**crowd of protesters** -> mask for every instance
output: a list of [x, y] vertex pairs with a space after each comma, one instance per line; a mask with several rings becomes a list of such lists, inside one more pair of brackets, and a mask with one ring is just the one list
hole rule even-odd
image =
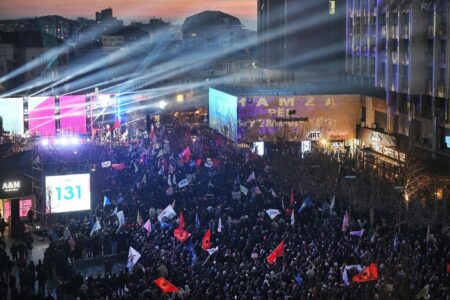
[[[59, 283], [54, 294], [57, 299], [298, 299], [412, 299], [418, 295], [424, 299], [450, 299], [449, 283], [450, 242], [444, 227], [435, 226], [428, 235], [425, 228], [399, 228], [396, 212], [380, 210], [370, 222], [369, 215], [354, 209], [350, 212], [348, 229], [342, 227], [349, 195], [343, 180], [347, 167], [346, 160], [318, 151], [302, 158], [292, 156], [285, 159], [301, 160], [301, 174], [287, 168], [281, 178], [276, 178], [270, 156], [259, 157], [248, 149], [242, 149], [211, 130], [204, 128], [193, 132], [187, 123], [174, 122], [154, 128], [147, 138], [116, 144], [104, 144], [97, 148], [93, 181], [99, 192], [95, 200], [98, 204], [89, 217], [53, 226], [49, 236], [50, 243], [42, 262], [21, 264], [18, 289], [5, 251], [1, 263], [9, 266], [1, 274], [0, 299], [5, 298], [9, 290], [12, 299], [41, 299], [49, 292], [45, 282], [57, 279]], [[69, 266], [72, 261], [128, 251], [130, 246], [142, 255], [132, 268], [114, 274], [109, 263], [103, 275], [83, 277]], [[366, 282], [353, 282], [353, 277], [371, 263], [377, 265], [378, 277]], [[371, 186], [359, 181], [353, 191], [352, 201], [363, 201], [374, 193]], [[174, 229], [180, 226], [179, 215], [183, 212], [185, 229], [191, 235], [183, 242], [174, 237]], [[162, 276], [177, 287], [177, 292], [165, 293], [153, 281]], [[202, 249], [202, 239], [208, 229], [211, 233], [211, 247], [219, 249], [212, 254]], [[268, 264], [267, 257], [284, 240], [284, 253], [272, 264]], [[178, 216], [162, 220], [157, 218], [169, 204]], [[283, 177], [297, 176], [298, 185], [288, 187]], [[272, 218], [265, 212], [269, 209], [278, 209], [279, 215]], [[124, 213], [126, 223], [120, 224], [117, 215], [118, 210]], [[187, 178], [190, 183], [182, 188], [177, 184]], [[101, 163], [108, 161], [114, 165], [103, 168]], [[100, 230], [92, 230], [97, 221], [101, 226]], [[348, 233], [363, 230], [359, 237]], [[152, 228], [141, 226], [149, 220]], [[397, 197], [386, 192], [386, 197]]]

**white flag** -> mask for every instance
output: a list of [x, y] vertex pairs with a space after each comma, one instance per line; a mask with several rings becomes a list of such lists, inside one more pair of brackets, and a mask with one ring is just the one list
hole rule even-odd
[[349, 281], [348, 277], [347, 268], [345, 267], [343, 267], [342, 276], [343, 281], [347, 287], [349, 285]]
[[279, 210], [277, 209], [269, 209], [267, 210], [266, 211], [266, 212], [271, 219], [273, 219], [280, 214], [281, 214]]
[[329, 211], [331, 212], [334, 208], [335, 206], [335, 195], [333, 195], [333, 196], [330, 207]]
[[276, 198], [277, 196], [274, 190], [273, 189], [272, 187], [271, 190], [270, 189], [272, 196], [272, 197]]
[[247, 182], [251, 182], [252, 180], [256, 180], [255, 174], [254, 171], [248, 176], [247, 181]]
[[163, 152], [161, 149], [158, 153], [157, 158], [161, 157], [162, 155], [163, 157]]
[[293, 226], [295, 223], [295, 219], [294, 214], [295, 210], [293, 208], [291, 216], [291, 225]]
[[117, 216], [119, 223], [119, 228], [125, 223], [125, 219], [123, 211], [118, 211], [120, 212], [117, 212], [116, 216]]
[[210, 255], [214, 254], [217, 250], [218, 252], [218, 246], [214, 247], [216, 248], [211, 248], [207, 249], [207, 251], [209, 254]]
[[140, 253], [136, 251], [133, 247], [130, 246], [128, 257], [127, 267], [129, 271], [131, 271], [138, 260], [140, 259], [141, 255]]
[[106, 161], [101, 163], [102, 168], [107, 168], [111, 166], [111, 161]]
[[147, 181], [146, 178], [146, 174], [143, 175], [143, 176], [142, 182], [145, 186]]
[[174, 210], [171, 205], [168, 205], [160, 214], [158, 217], [158, 219], [161, 223], [161, 221], [165, 221], [169, 219], [171, 219], [176, 216], [176, 212]]
[[245, 186], [241, 185], [240, 186], [240, 191], [245, 195], [247, 195], [249, 190]]
[[177, 183], [176, 179], [176, 175], [174, 173], [173, 175], [173, 179], [172, 180], [174, 185], [178, 184]]
[[221, 218], [220, 216], [218, 223], [218, 232], [222, 232], [222, 225]]
[[170, 187], [172, 184], [171, 176], [169, 173], [168, 177], [168, 181], [167, 182]]
[[189, 185], [189, 181], [186, 179], [181, 180], [178, 184], [178, 187], [181, 188], [182, 188]]
[[91, 231], [90, 236], [91, 236], [97, 231], [101, 229], [101, 226], [98, 220], [99, 219], [97, 219]]

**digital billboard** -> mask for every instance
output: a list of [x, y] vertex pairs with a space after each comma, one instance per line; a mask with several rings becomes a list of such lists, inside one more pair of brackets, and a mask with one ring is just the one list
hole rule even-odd
[[46, 213], [57, 213], [78, 211], [89, 210], [91, 207], [90, 182], [90, 173], [85, 174], [77, 174], [54, 176], [46, 176], [45, 180], [46, 192]]
[[356, 136], [356, 126], [359, 122], [361, 109], [360, 99], [360, 95], [297, 95], [293, 96], [253, 96], [239, 97], [238, 109], [239, 123], [239, 136], [252, 139], [266, 139], [273, 135], [289, 133], [288, 137], [294, 140], [316, 140], [323, 138], [330, 140], [343, 140], [354, 139]]
[[71, 134], [86, 134], [86, 97], [83, 95], [69, 95], [67, 96], [62, 96], [59, 98], [60, 124], [60, 128], [62, 133]]
[[29, 130], [31, 135], [38, 134], [41, 136], [53, 136], [56, 134], [55, 111], [55, 97], [51, 96], [47, 97], [32, 97], [28, 98], [28, 110]]
[[23, 134], [24, 130], [23, 107], [23, 98], [0, 98], [0, 116], [2, 117], [4, 130], [9, 132], [12, 134]]
[[237, 97], [209, 87], [209, 121], [210, 127], [218, 131], [222, 134], [233, 140], [237, 140], [237, 109], [238, 99]]

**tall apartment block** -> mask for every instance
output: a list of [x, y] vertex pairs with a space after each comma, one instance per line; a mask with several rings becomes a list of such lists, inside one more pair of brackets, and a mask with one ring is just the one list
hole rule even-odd
[[363, 106], [363, 127], [369, 127], [396, 137], [400, 141], [404, 141], [410, 149], [416, 149], [435, 158], [450, 158], [450, 107], [449, 103], [450, 75], [450, 46], [448, 33], [450, 32], [450, 1], [376, 0], [346, 0], [346, 72], [350, 80], [365, 87], [383, 91], [384, 99], [376, 99], [372, 97], [366, 97]]

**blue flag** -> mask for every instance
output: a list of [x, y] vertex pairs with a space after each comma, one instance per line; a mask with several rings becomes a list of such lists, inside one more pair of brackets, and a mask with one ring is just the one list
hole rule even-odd
[[110, 200], [107, 196], [104, 196], [103, 206], [106, 207], [104, 206], [111, 205], [112, 204]]
[[160, 221], [160, 225], [162, 229], [170, 229], [172, 228], [172, 224], [167, 223], [163, 221]]
[[296, 284], [297, 283], [300, 287], [302, 284], [302, 278], [300, 274], [301, 273], [297, 273], [295, 277]]
[[198, 231], [201, 227], [201, 225], [198, 214], [196, 211], [195, 222], [195, 227]]
[[194, 247], [192, 243], [192, 237], [191, 239], [190, 237], [189, 242], [186, 247], [187, 251], [188, 250], [191, 255], [191, 262], [192, 266], [194, 266], [196, 262], [197, 257], [195, 252]]
[[311, 207], [312, 205], [312, 199], [310, 195], [308, 195], [304, 200], [301, 206], [298, 211], [300, 214], [304, 208]]
[[397, 251], [399, 243], [398, 237], [397, 233], [396, 233], [393, 243], [393, 247], [394, 251]]

